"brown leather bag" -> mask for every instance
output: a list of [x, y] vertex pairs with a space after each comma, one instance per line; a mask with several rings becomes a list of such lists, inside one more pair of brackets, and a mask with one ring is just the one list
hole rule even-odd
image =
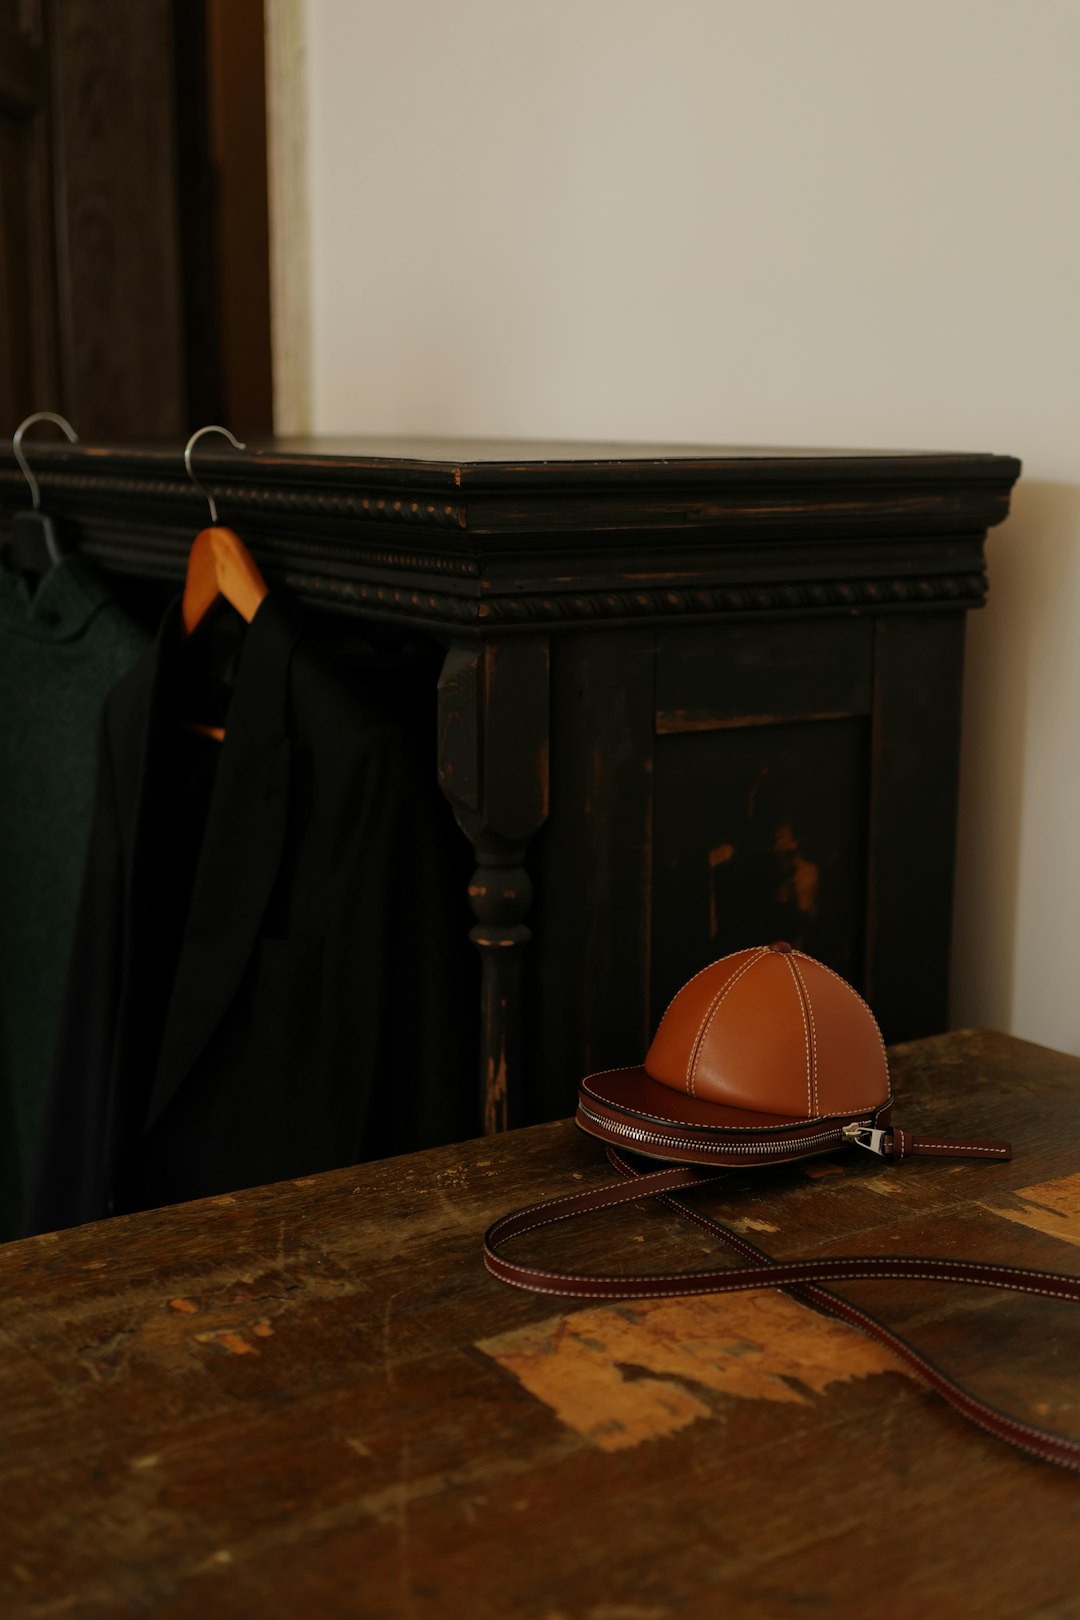
[[[1080, 1301], [1080, 1280], [1067, 1275], [978, 1262], [892, 1255], [775, 1262], [763, 1250], [672, 1194], [728, 1178], [734, 1168], [790, 1162], [857, 1146], [898, 1164], [920, 1155], [1009, 1160], [1009, 1143], [917, 1137], [893, 1123], [887, 1054], [876, 1021], [863, 999], [835, 972], [782, 941], [732, 954], [703, 969], [678, 992], [665, 1013], [643, 1065], [594, 1073], [581, 1082], [576, 1120], [581, 1129], [603, 1141], [621, 1181], [519, 1210], [492, 1224], [484, 1238], [485, 1265], [501, 1281], [533, 1291], [574, 1299], [641, 1299], [778, 1287], [824, 1313], [841, 1318], [885, 1344], [965, 1417], [1014, 1446], [1044, 1460], [1080, 1470], [1080, 1442], [1026, 1425], [975, 1398], [874, 1317], [818, 1284], [826, 1282], [918, 1279], [994, 1287]], [[623, 1276], [559, 1272], [521, 1265], [500, 1253], [504, 1243], [533, 1229], [646, 1196], [655, 1197], [719, 1239], [750, 1264], [696, 1272]], [[624, 1156], [624, 1149], [668, 1166], [648, 1174]]]

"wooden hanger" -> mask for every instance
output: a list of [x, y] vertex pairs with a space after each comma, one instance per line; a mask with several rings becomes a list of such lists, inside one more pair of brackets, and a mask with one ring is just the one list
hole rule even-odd
[[185, 635], [191, 635], [218, 596], [224, 596], [249, 624], [269, 591], [255, 561], [239, 536], [230, 529], [216, 525], [202, 530], [195, 539], [189, 557], [181, 611]]
[[[268, 588], [249, 550], [234, 531], [218, 524], [216, 502], [195, 477], [190, 454], [197, 439], [207, 432], [221, 432], [239, 449], [247, 448], [225, 428], [208, 425], [193, 434], [185, 447], [184, 460], [190, 479], [209, 502], [212, 524], [197, 535], [189, 555], [181, 611], [184, 634], [190, 636], [219, 596], [225, 598], [248, 624], [252, 621], [259, 606], [268, 593]], [[224, 728], [186, 720], [185, 727], [220, 741], [224, 738]]]

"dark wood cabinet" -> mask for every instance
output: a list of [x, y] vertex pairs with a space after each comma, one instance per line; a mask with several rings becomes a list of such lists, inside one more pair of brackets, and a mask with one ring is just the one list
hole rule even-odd
[[[438, 707], [438, 782], [473, 850], [472, 939], [482, 958], [480, 1114], [487, 1129], [566, 1113], [581, 1073], [641, 1057], [669, 997], [705, 962], [745, 944], [786, 936], [862, 987], [893, 1042], [945, 1026], [965, 613], [985, 600], [984, 532], [1004, 517], [1020, 463], [1006, 456], [369, 440], [279, 443], [245, 454], [205, 449], [200, 473], [267, 573], [321, 610], [406, 627], [438, 647], [430, 701]], [[46, 504], [68, 517], [87, 551], [130, 584], [177, 583], [205, 507], [184, 476], [179, 450], [41, 445], [34, 453]], [[0, 497], [8, 514], [21, 500], [17, 469], [0, 456]]]

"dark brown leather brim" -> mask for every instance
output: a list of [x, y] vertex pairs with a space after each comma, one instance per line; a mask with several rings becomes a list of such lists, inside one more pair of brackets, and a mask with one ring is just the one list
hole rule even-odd
[[[810, 1123], [805, 1116], [784, 1116], [732, 1108], [689, 1096], [652, 1079], [641, 1065], [634, 1067], [601, 1072], [587, 1077], [580, 1086], [581, 1097], [618, 1109], [643, 1121], [703, 1129], [773, 1132]], [[882, 1105], [866, 1109], [867, 1115], [879, 1112]]]

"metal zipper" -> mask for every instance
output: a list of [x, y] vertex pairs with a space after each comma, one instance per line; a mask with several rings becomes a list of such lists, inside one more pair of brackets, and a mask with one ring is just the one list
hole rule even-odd
[[[751, 1143], [724, 1142], [721, 1149], [725, 1153], [750, 1157], [790, 1150], [798, 1150], [830, 1144], [840, 1145], [843, 1141], [853, 1139], [851, 1126], [844, 1126], [802, 1137]], [[593, 1113], [579, 1100], [578, 1109], [588, 1120], [616, 1134], [637, 1142], [699, 1151], [715, 1145], [698, 1139], [678, 1138], [629, 1125]], [[869, 1130], [868, 1123], [863, 1123], [856, 1127], [859, 1131]]]

